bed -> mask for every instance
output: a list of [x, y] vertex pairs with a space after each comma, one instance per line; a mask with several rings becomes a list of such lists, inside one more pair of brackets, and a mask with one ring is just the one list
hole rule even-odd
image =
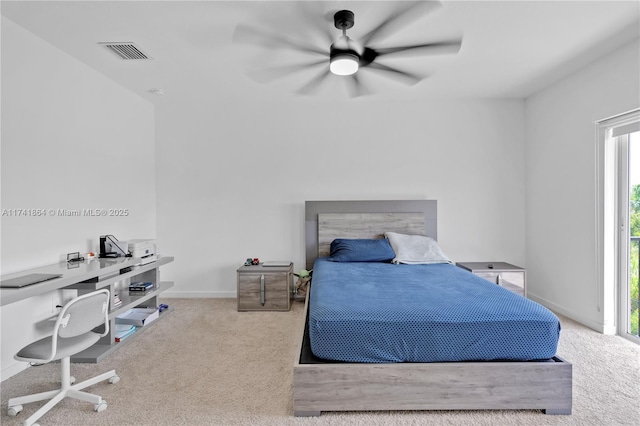
[[[305, 305], [305, 322], [300, 333], [300, 342], [294, 367], [294, 412], [296, 416], [320, 415], [322, 411], [503, 409], [539, 409], [548, 414], [570, 414], [572, 403], [572, 365], [555, 354], [559, 329], [553, 315], [545, 316], [546, 309], [535, 303], [504, 290], [450, 264], [426, 265], [395, 265], [378, 263], [351, 265], [325, 261], [332, 243], [336, 238], [359, 239], [379, 239], [387, 232], [427, 236], [437, 239], [437, 202], [432, 200], [406, 200], [402, 201], [316, 201], [305, 203], [307, 268], [317, 267]], [[325, 323], [319, 322], [318, 312], [341, 310], [349, 305], [360, 306], [360, 312], [347, 313], [346, 319], [361, 321], [354, 329], [366, 328], [370, 336], [385, 336], [390, 332], [371, 322], [380, 314], [371, 312], [371, 306], [348, 303], [350, 297], [358, 299], [385, 285], [370, 282], [378, 277], [383, 281], [391, 279], [381, 272], [384, 268], [393, 269], [394, 273], [402, 270], [400, 279], [408, 280], [403, 271], [424, 270], [441, 278], [429, 280], [443, 283], [449, 280], [469, 279], [512, 308], [504, 314], [510, 317], [519, 316], [523, 308], [536, 310], [541, 307], [544, 331], [537, 330], [525, 335], [539, 317], [529, 324], [521, 324], [512, 331], [517, 349], [514, 353], [500, 351], [500, 346], [489, 348], [486, 339], [474, 346], [462, 341], [460, 347], [471, 348], [470, 353], [451, 355], [452, 340], [449, 347], [430, 343], [422, 353], [409, 345], [397, 345], [372, 351], [356, 337], [345, 332], [351, 327], [331, 319], [335, 312], [329, 314]], [[403, 294], [374, 293], [374, 297], [386, 307], [410, 305], [415, 297], [405, 297], [402, 303], [391, 303]], [[311, 349], [312, 336], [319, 329], [329, 331], [323, 335], [329, 340]], [[431, 338], [435, 335], [447, 342], [451, 335], [451, 330], [437, 328], [429, 331]], [[471, 335], [488, 326], [480, 321], [467, 321]], [[413, 293], [424, 291], [440, 294], [437, 287], [425, 289], [408, 286]], [[405, 314], [392, 310], [386, 313], [394, 318]], [[453, 298], [462, 296], [461, 290], [453, 290]], [[326, 299], [323, 292], [337, 297]], [[309, 308], [310, 303], [315, 303], [312, 314]], [[318, 305], [318, 296], [326, 305]], [[542, 336], [541, 341], [533, 341], [537, 336]], [[357, 348], [364, 348], [363, 353], [357, 353]]]

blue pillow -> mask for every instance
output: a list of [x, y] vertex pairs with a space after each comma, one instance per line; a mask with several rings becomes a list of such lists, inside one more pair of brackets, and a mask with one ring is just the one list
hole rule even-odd
[[395, 258], [395, 254], [388, 240], [385, 238], [383, 239], [336, 239], [331, 243], [330, 250], [330, 256], [327, 260], [338, 262], [389, 262]]

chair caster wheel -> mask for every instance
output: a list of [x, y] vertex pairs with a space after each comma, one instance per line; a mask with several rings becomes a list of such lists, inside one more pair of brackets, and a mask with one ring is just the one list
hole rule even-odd
[[70, 376], [70, 384], [74, 384], [76, 382], [76, 378], [74, 376]]
[[109, 378], [108, 382], [112, 384], [118, 383], [120, 381], [120, 377], [116, 375], [110, 378]]
[[94, 409], [96, 412], [100, 412], [106, 410], [107, 406], [108, 406], [106, 401], [103, 400], [99, 403], [94, 405]]
[[21, 405], [17, 405], [8, 408], [8, 415], [12, 417], [14, 417], [18, 414], [23, 410], [23, 406]]

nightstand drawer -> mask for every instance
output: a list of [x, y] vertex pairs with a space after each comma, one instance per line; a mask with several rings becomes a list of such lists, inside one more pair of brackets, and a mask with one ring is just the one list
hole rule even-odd
[[253, 266], [240, 268], [237, 275], [237, 298], [239, 311], [268, 310], [288, 311], [290, 308], [290, 294], [292, 275], [291, 268], [282, 268], [277, 272], [267, 267]]
[[524, 272], [474, 272], [474, 274], [486, 279], [486, 280], [504, 287], [513, 292], [524, 296], [525, 280], [525, 276]]

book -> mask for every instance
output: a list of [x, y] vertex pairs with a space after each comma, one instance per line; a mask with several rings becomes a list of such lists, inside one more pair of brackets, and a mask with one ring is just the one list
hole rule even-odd
[[115, 294], [113, 300], [113, 307], [117, 307], [121, 305], [123, 303], [119, 296], [120, 295]]
[[115, 342], [118, 343], [125, 339], [136, 331], [135, 328], [131, 330], [125, 333], [124, 333], [120, 336], [115, 337]]
[[138, 329], [134, 325], [126, 324], [116, 324], [114, 330], [114, 334], [115, 342], [119, 342], [123, 340], [127, 337], [134, 333]]
[[145, 291], [153, 288], [154, 284], [151, 282], [134, 282], [129, 285], [129, 291]]
[[261, 264], [265, 267], [286, 267], [290, 266], [291, 262], [289, 261], [266, 261]]

